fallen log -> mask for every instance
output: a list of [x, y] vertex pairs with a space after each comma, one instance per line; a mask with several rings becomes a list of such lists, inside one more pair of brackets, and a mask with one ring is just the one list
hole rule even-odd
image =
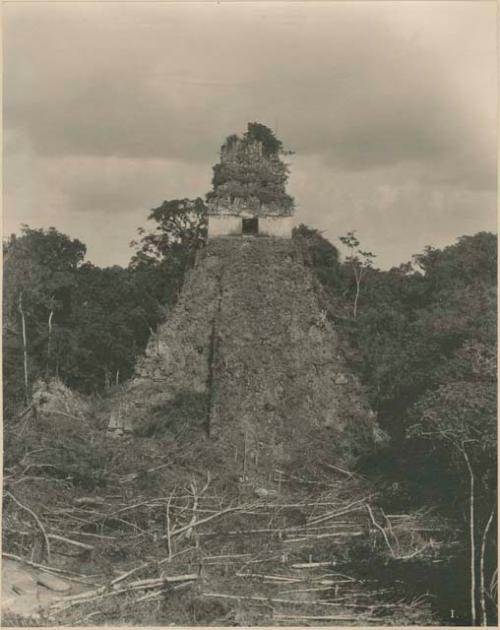
[[90, 578], [95, 577], [99, 577], [101, 576], [90, 575], [88, 576], [70, 571], [33, 562], [23, 558], [17, 555], [6, 552], [2, 552], [2, 556], [9, 559], [26, 564], [34, 568], [43, 570], [44, 572], [53, 574], [56, 576], [61, 576], [68, 580], [88, 585], [93, 585], [93, 583], [87, 580], [77, 579], [80, 577], [86, 577]]
[[278, 576], [254, 573], [236, 573], [235, 576], [246, 578], [246, 577], [263, 579], [271, 581], [288, 582], [286, 583], [293, 582], [298, 582], [302, 581], [301, 579], [296, 577]]
[[[210, 521], [216, 518], [232, 512], [237, 512], [241, 510], [241, 506], [234, 507], [229, 507], [217, 513], [211, 515], [202, 519], [200, 519], [195, 522], [173, 530], [170, 532], [170, 536], [178, 535], [193, 528]], [[164, 534], [161, 539], [165, 539], [168, 537]]]
[[310, 569], [318, 567], [334, 566], [337, 563], [333, 559], [333, 561], [316, 562], [300, 563], [293, 564], [292, 563], [291, 568], [296, 569]]
[[160, 578], [155, 578], [140, 580], [129, 584], [125, 587], [115, 589], [116, 583], [110, 590], [106, 584], [97, 589], [58, 599], [51, 603], [51, 608], [56, 609], [64, 610], [74, 605], [87, 603], [111, 596], [115, 595], [119, 595], [137, 590], [147, 590], [172, 583], [184, 582], [197, 580], [199, 576], [196, 574], [187, 574], [176, 576], [164, 576]]
[[319, 587], [300, 589], [291, 589], [279, 592], [279, 595], [290, 594], [298, 593], [313, 592], [329, 591], [331, 590], [331, 586], [321, 586], [323, 587]]
[[293, 615], [282, 613], [276, 613], [273, 615], [273, 619], [291, 619], [295, 620], [316, 621], [360, 621], [359, 617], [355, 616], [336, 615]]
[[86, 551], [90, 551], [94, 550], [94, 546], [89, 544], [78, 541], [71, 539], [58, 535], [49, 533], [47, 536], [50, 540], [54, 540], [73, 546], [77, 547]]
[[51, 562], [50, 561], [51, 557], [51, 552], [49, 539], [46, 532], [45, 528], [40, 519], [34, 511], [30, 508], [22, 503], [10, 492], [6, 490], [4, 493], [4, 496], [9, 496], [16, 505], [30, 514], [37, 524], [42, 534], [45, 545], [47, 561]]
[[342, 604], [327, 602], [321, 600], [315, 601], [299, 601], [297, 600], [272, 597], [228, 594], [224, 593], [202, 593], [202, 597], [238, 600], [253, 601], [269, 603], [273, 604], [274, 603], [307, 606], [338, 606]]
[[124, 573], [123, 573], [113, 580], [111, 582], [111, 586], [114, 586], [132, 575], [142, 569], [147, 567], [149, 563], [142, 563], [144, 564], [139, 565], [128, 571]]
[[338, 538], [355, 537], [363, 535], [363, 532], [336, 532], [332, 533], [327, 533], [314, 535], [310, 535], [299, 538], [291, 539], [286, 539], [282, 542], [287, 543], [292, 543], [313, 540], [328, 538]]
[[115, 536], [100, 534], [93, 533], [89, 532], [85, 532], [77, 530], [71, 530], [67, 532], [70, 534], [75, 534], [77, 535], [106, 540], [116, 540], [120, 537]]

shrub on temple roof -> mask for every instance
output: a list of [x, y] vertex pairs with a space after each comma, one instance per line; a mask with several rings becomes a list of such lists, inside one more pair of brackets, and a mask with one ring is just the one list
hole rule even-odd
[[282, 152], [283, 146], [281, 141], [277, 139], [271, 129], [264, 125], [256, 122], [248, 123], [248, 129], [244, 136], [247, 140], [255, 140], [261, 142], [263, 147], [263, 153], [267, 156], [280, 154]]
[[212, 191], [207, 194], [207, 200], [226, 205], [240, 205], [242, 201], [245, 206], [257, 209], [261, 206], [272, 206], [276, 209], [291, 211], [294, 205], [293, 198], [286, 193], [285, 187], [288, 177], [288, 167], [279, 157], [284, 153], [281, 141], [277, 139], [271, 129], [260, 123], [253, 122], [248, 124], [247, 132], [241, 137], [234, 134], [228, 137], [221, 149], [221, 161], [213, 167]]

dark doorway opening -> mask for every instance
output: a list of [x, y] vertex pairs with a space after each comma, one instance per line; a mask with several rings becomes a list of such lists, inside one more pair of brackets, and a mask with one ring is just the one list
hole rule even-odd
[[258, 235], [258, 217], [253, 217], [251, 218], [242, 218], [242, 235]]

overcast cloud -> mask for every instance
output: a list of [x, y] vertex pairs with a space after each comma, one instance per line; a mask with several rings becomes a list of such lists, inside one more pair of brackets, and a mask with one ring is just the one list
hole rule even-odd
[[488, 2], [195, 3], [74, 3], [13, 3], [4, 5], [4, 232], [17, 231], [22, 222], [34, 227], [53, 226], [87, 243], [89, 258], [98, 265], [127, 264], [131, 253], [128, 244], [152, 207], [174, 197], [205, 195], [210, 186], [211, 170], [225, 136], [246, 130], [246, 122], [256, 120], [272, 127], [287, 147], [295, 151], [289, 189], [297, 204], [296, 220], [321, 228], [334, 243], [346, 230], [357, 229], [363, 244], [377, 253], [379, 266], [386, 267], [406, 260], [428, 243], [440, 246], [451, 243], [458, 235], [496, 229], [496, 3]]

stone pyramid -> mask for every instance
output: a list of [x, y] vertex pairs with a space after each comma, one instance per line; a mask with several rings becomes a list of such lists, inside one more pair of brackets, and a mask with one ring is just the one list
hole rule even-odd
[[[373, 415], [365, 403], [360, 385], [346, 368], [337, 334], [319, 304], [311, 271], [305, 263], [300, 243], [290, 237], [263, 236], [258, 234], [248, 236], [240, 234], [212, 237], [198, 254], [193, 268], [188, 274], [179, 300], [169, 317], [152, 338], [134, 376], [114, 407], [110, 428], [130, 430], [143, 435], [153, 435], [159, 426], [168, 427], [180, 422], [175, 431], [189, 430], [193, 440], [197, 432], [208, 438], [207, 443], [227, 455], [242, 479], [270, 479], [278, 466], [292, 466], [330, 454], [339, 446], [371, 434], [374, 427]], [[179, 408], [186, 408], [186, 413], [179, 418]], [[238, 213], [242, 207], [241, 198], [237, 203]]]

